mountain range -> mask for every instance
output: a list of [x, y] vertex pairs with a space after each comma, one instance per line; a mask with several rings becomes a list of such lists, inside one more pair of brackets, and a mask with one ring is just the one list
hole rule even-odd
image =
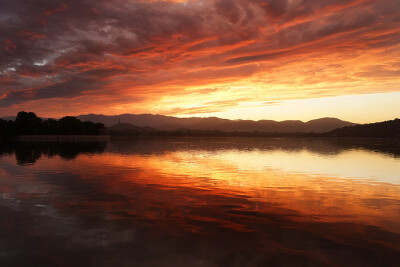
[[249, 120], [232, 120], [213, 117], [201, 118], [196, 117], [188, 118], [181, 118], [161, 115], [143, 114], [136, 115], [132, 114], [113, 115], [109, 116], [107, 115], [90, 114], [86, 115], [80, 115], [76, 117], [83, 121], [90, 121], [103, 123], [107, 128], [119, 123], [126, 124], [131, 124], [138, 127], [149, 127], [161, 130], [177, 130], [181, 129], [196, 130], [238, 131], [245, 132], [251, 132], [255, 131], [264, 132], [314, 132], [318, 133], [331, 131], [335, 129], [347, 126], [352, 126], [357, 124], [334, 118], [323, 118], [304, 122], [297, 120], [276, 121], [270, 120], [261, 120], [257, 121]]

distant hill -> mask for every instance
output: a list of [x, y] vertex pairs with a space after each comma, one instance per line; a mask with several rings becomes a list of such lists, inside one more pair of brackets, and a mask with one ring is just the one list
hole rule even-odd
[[1, 119], [9, 121], [9, 120], [14, 121], [16, 117], [17, 116], [8, 116], [4, 117], [1, 117]]
[[365, 124], [360, 125], [350, 126], [339, 128], [323, 134], [323, 136], [336, 137], [369, 137], [367, 138], [376, 137], [386, 138], [389, 137], [400, 137], [400, 119], [396, 119], [394, 120], [386, 121], [377, 123]]
[[151, 131], [155, 131], [157, 130], [151, 127], [141, 127], [127, 123], [118, 123], [110, 127], [108, 127], [107, 131], [118, 132], [141, 132], [145, 131], [147, 132]]
[[195, 117], [189, 118], [180, 118], [168, 116], [147, 114], [133, 115], [135, 114], [126, 114], [109, 116], [105, 115], [88, 114], [76, 117], [83, 121], [101, 122], [107, 127], [113, 126], [119, 122], [132, 124], [138, 127], [149, 127], [161, 130], [175, 130], [179, 129], [198, 130], [236, 131], [251, 132], [255, 131], [264, 132], [314, 132], [319, 133], [331, 131], [337, 128], [356, 125], [356, 124], [334, 118], [323, 118], [304, 122], [297, 120], [290, 120], [278, 122], [271, 120], [261, 120], [257, 121], [249, 120], [232, 120], [216, 118], [217, 117], [199, 118]]

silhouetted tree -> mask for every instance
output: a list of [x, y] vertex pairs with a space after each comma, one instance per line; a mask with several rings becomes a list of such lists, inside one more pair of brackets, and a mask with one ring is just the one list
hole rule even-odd
[[22, 111], [17, 114], [17, 116], [15, 120], [15, 128], [18, 133], [23, 134], [36, 134], [41, 133], [42, 129], [42, 119], [38, 118], [35, 113], [31, 112], [26, 112]]
[[339, 137], [362, 137], [369, 138], [380, 137], [391, 138], [400, 137], [400, 119], [393, 120], [376, 123], [364, 124], [361, 125], [349, 126], [341, 128], [322, 134], [322, 136]]
[[12, 135], [16, 132], [15, 130], [15, 126], [13, 121], [8, 121], [1, 119], [0, 120], [0, 135], [3, 136]]
[[101, 130], [105, 129], [104, 124], [100, 123], [96, 123], [88, 121], [84, 122], [74, 117], [68, 116], [63, 118], [59, 120], [52, 119], [48, 119], [44, 121], [40, 118], [37, 117], [35, 113], [31, 112], [26, 112], [22, 111], [17, 114], [15, 121], [8, 121], [0, 119], [0, 136], [27, 134], [59, 134], [66, 135], [64, 134], [85, 135], [95, 135], [99, 134]]
[[82, 122], [78, 119], [74, 117], [68, 116], [61, 118], [58, 123], [59, 123], [59, 129], [61, 133], [68, 134], [80, 134], [82, 130]]
[[56, 134], [58, 132], [59, 124], [57, 120], [53, 119], [48, 119], [43, 122], [43, 133], [50, 134]]

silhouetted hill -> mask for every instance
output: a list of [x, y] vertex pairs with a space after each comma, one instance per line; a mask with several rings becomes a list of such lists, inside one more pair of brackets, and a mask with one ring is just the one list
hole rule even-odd
[[129, 131], [143, 132], [144, 131], [148, 132], [149, 131], [155, 131], [157, 130], [151, 127], [140, 127], [132, 124], [126, 123], [118, 123], [108, 128], [107, 127], [107, 131], [111, 131], [115, 132], [124, 131], [124, 132]]
[[376, 123], [357, 125], [353, 126], [349, 126], [337, 129], [323, 134], [323, 136], [336, 137], [378, 137], [385, 138], [389, 137], [391, 138], [396, 137], [400, 137], [400, 119], [393, 120]]
[[76, 118], [96, 122], [100, 122], [109, 127], [116, 124], [120, 121], [124, 123], [128, 123], [140, 127], [150, 127], [162, 130], [175, 130], [179, 129], [198, 130], [234, 131], [253, 132], [253, 131], [266, 132], [316, 132], [318, 133], [330, 131], [340, 127], [356, 125], [353, 123], [333, 118], [323, 118], [306, 122], [295, 120], [291, 120], [278, 122], [271, 120], [261, 120], [257, 121], [249, 120], [234, 120], [222, 119], [214, 117], [202, 118], [180, 118], [160, 115], [144, 114], [137, 115], [131, 114], [126, 114], [110, 116], [104, 115], [89, 114], [87, 115], [81, 115]]

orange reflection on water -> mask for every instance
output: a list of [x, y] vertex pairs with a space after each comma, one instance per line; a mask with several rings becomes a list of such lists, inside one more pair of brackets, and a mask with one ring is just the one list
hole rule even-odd
[[[251, 209], [263, 212], [273, 209], [289, 210], [301, 215], [297, 220], [307, 220], [331, 222], [361, 222], [368, 225], [374, 225], [387, 228], [393, 231], [400, 232], [399, 216], [400, 192], [400, 185], [368, 179], [345, 177], [337, 177], [330, 175], [321, 175], [317, 173], [304, 173], [292, 172], [274, 167], [267, 167], [256, 169], [246, 166], [246, 156], [253, 158], [252, 152], [223, 151], [218, 152], [196, 151], [180, 151], [150, 155], [131, 154], [127, 155], [109, 153], [93, 156], [81, 156], [76, 164], [80, 165], [77, 169], [84, 169], [89, 172], [101, 172], [107, 174], [111, 173], [117, 169], [120, 174], [113, 180], [104, 180], [108, 191], [115, 194], [129, 194], [132, 184], [151, 187], [178, 193], [173, 196], [179, 198], [172, 201], [158, 200], [169, 205], [191, 200], [183, 197], [196, 199], [195, 206], [209, 204], [207, 197], [201, 197], [211, 195], [216, 196], [242, 197], [254, 204]], [[280, 160], [285, 161], [290, 155], [283, 153]], [[308, 160], [303, 152], [301, 161]], [[180, 195], [179, 191], [191, 193]], [[152, 201], [156, 201], [158, 196], [153, 196]], [[88, 170], [88, 165], [94, 169]]]

